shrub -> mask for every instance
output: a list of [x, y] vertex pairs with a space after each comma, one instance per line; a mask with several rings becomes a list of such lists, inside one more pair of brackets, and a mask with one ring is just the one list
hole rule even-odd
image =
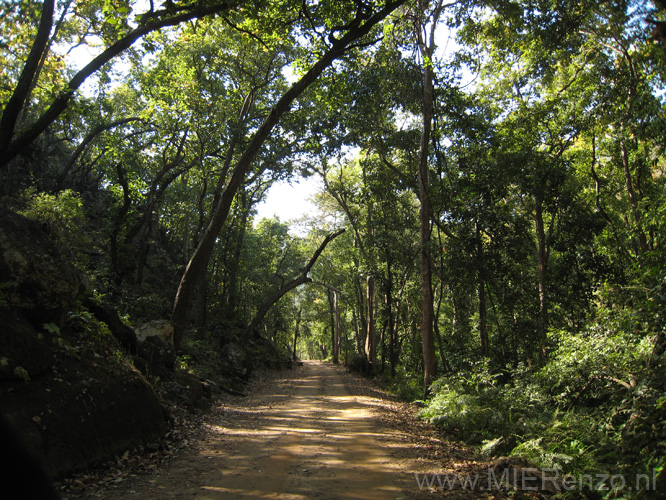
[[86, 219], [82, 201], [78, 194], [71, 190], [66, 190], [55, 195], [30, 191], [25, 192], [26, 206], [20, 213], [25, 216], [41, 223], [48, 231], [54, 242], [65, 255], [73, 260], [79, 265], [83, 264], [83, 252], [90, 247], [91, 243], [88, 231], [82, 230], [86, 225]]

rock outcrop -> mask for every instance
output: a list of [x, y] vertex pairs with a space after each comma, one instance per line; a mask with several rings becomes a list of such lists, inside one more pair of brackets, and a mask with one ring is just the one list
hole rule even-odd
[[42, 461], [48, 472], [54, 476], [58, 476], [109, 460], [129, 449], [157, 447], [166, 431], [166, 421], [164, 412], [153, 389], [140, 374], [125, 363], [112, 363], [63, 357], [53, 366], [52, 373], [39, 379], [13, 386], [13, 390], [0, 395], [2, 411], [20, 436]]
[[67, 313], [76, 309], [84, 288], [82, 279], [76, 268], [63, 259], [40, 224], [5, 209], [0, 209], [0, 409], [23, 440], [51, 474], [60, 475], [112, 458], [126, 449], [157, 446], [166, 430], [166, 418], [162, 407], [152, 387], [138, 371], [121, 357], [117, 356], [119, 346], [112, 337], [100, 344], [86, 337], [87, 331], [69, 331], [65, 320]]
[[243, 347], [238, 343], [232, 342], [223, 346], [221, 354], [221, 371], [225, 373], [232, 374], [242, 379], [247, 379], [251, 374], [253, 368], [251, 358]]
[[40, 224], [6, 209], [0, 209], [0, 305], [20, 315], [39, 329], [45, 323], [54, 323], [62, 326], [65, 314], [83, 288], [81, 277], [75, 267], [62, 259], [59, 253], [49, 240], [48, 236]]

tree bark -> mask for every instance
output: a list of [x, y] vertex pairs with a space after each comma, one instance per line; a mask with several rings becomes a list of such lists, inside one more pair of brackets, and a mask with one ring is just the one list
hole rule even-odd
[[393, 298], [392, 294], [393, 284], [393, 278], [389, 262], [389, 267], [387, 273], [386, 298], [388, 341], [389, 343], [388, 348], [389, 360], [392, 378], [396, 376], [396, 330], [393, 307]]
[[334, 291], [333, 293], [334, 309], [334, 315], [335, 319], [334, 324], [334, 332], [333, 339], [334, 337], [333, 354], [333, 361], [336, 365], [339, 363], [341, 348], [341, 324], [339, 304], [339, 296], [338, 292]]
[[359, 17], [350, 24], [350, 29], [325, 52], [309, 71], [288, 89], [271, 110], [262, 124], [255, 133], [234, 168], [227, 186], [215, 207], [210, 221], [181, 279], [174, 303], [171, 319], [175, 327], [175, 344], [177, 350], [189, 320], [193, 293], [199, 281], [206, 272], [208, 262], [218, 235], [227, 218], [233, 199], [256, 155], [284, 114], [288, 112], [293, 101], [300, 95], [314, 82], [324, 70], [345, 53], [354, 42], [371, 31], [371, 29], [405, 1], [399, 0], [387, 5], [364, 22]]
[[[319, 282], [315, 283], [327, 288], [327, 295], [329, 306], [331, 333], [332, 357], [333, 364], [337, 364], [340, 362], [341, 344], [341, 325], [339, 309], [339, 297], [342, 292], [338, 289], [330, 285]], [[345, 356], [345, 365], [346, 363], [346, 354]]]
[[638, 237], [640, 252], [644, 255], [648, 250], [647, 237], [641, 226], [641, 215], [639, 211], [639, 196], [635, 190], [631, 172], [629, 157], [625, 141], [621, 141], [620, 145], [621, 147], [622, 160], [625, 177], [625, 182], [627, 193], [629, 198], [632, 216], [636, 225], [636, 232]]
[[241, 201], [240, 205], [237, 209], [237, 213], [234, 219], [238, 219], [237, 236], [233, 244], [233, 252], [230, 260], [224, 263], [227, 275], [226, 280], [226, 292], [224, 295], [224, 305], [223, 310], [226, 318], [232, 318], [236, 310], [236, 301], [238, 289], [238, 276], [240, 268], [240, 261], [247, 228], [248, 219], [250, 208], [250, 200], [248, 200], [246, 190], [241, 191]]
[[334, 296], [334, 291], [330, 287], [327, 291], [327, 296], [329, 304], [330, 320], [331, 332], [332, 360], [334, 364], [339, 364], [339, 359], [337, 353], [335, 349], [336, 341], [336, 329], [335, 308], [336, 306]]
[[294, 335], [293, 346], [292, 359], [297, 362], [297, 343], [299, 334], [299, 330], [302, 314], [302, 306], [299, 310], [296, 321]]
[[366, 280], [366, 313], [367, 327], [365, 341], [365, 354], [368, 365], [371, 371], [373, 370], [376, 354], [376, 331], [375, 308], [375, 294], [374, 279], [370, 274]]

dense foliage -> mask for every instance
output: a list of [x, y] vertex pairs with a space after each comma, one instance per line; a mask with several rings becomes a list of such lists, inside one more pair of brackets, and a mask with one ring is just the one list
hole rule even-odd
[[[665, 50], [662, 44], [664, 9], [635, 1], [573, 2], [322, 1], [206, 2], [49, 1], [7, 1], [1, 5], [0, 75], [0, 192], [3, 204], [41, 222], [85, 274], [90, 295], [116, 308], [130, 322], [172, 317], [183, 367], [229, 341], [242, 342], [252, 335], [270, 339], [281, 351], [347, 363], [380, 376], [405, 398], [428, 397], [421, 414], [445, 431], [476, 445], [488, 455], [516, 454], [565, 473], [662, 474], [666, 452], [666, 273]], [[256, 220], [256, 210], [273, 183], [313, 174], [324, 180], [305, 236], [295, 234], [284, 220]], [[254, 332], [247, 332], [262, 305], [299, 274], [325, 237], [340, 228], [348, 229], [325, 248], [304, 284], [274, 304]], [[658, 493], [618, 488], [585, 494], [617, 497]]]

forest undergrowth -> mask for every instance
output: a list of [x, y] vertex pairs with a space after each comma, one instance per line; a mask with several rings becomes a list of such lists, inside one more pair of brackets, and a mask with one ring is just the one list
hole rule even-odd
[[553, 471], [571, 485], [570, 489], [563, 488], [562, 498], [661, 498], [666, 440], [666, 367], [655, 343], [657, 335], [637, 335], [639, 329], [646, 327], [632, 310], [599, 309], [595, 323], [579, 333], [551, 332], [549, 340], [553, 348], [545, 365], [540, 367], [520, 366], [500, 370], [487, 359], [442, 377], [432, 387], [432, 395], [419, 414], [446, 434], [476, 446], [482, 455], [493, 457], [504, 456], [523, 457], [536, 466]]

